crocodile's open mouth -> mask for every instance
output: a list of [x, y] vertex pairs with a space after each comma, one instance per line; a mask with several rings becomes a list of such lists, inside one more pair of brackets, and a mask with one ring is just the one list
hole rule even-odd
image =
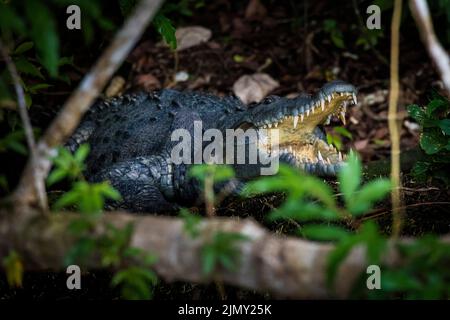
[[[327, 176], [336, 174], [346, 157], [332, 145], [327, 143], [325, 133], [317, 126], [328, 125], [332, 119], [338, 118], [345, 126], [347, 106], [357, 104], [356, 90], [352, 85], [341, 82], [331, 83], [324, 87], [315, 96], [297, 98], [295, 106], [287, 108], [273, 116], [266, 117], [264, 121], [254, 123], [259, 130], [259, 139], [264, 141], [259, 146], [264, 149], [271, 156], [278, 156], [288, 162], [310, 173]], [[274, 141], [272, 130], [278, 130], [278, 144]]]

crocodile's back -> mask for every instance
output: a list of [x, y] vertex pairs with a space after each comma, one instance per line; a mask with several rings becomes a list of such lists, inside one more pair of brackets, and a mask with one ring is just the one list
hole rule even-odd
[[94, 129], [87, 142], [91, 147], [91, 153], [87, 161], [88, 172], [94, 173], [115, 163], [140, 156], [156, 155], [161, 153], [164, 147], [170, 139], [174, 118], [179, 111], [190, 112], [198, 112], [202, 118], [211, 123], [227, 114], [227, 108], [238, 105], [239, 101], [233, 98], [220, 98], [211, 95], [187, 92], [180, 92], [173, 90], [163, 90], [158, 92], [146, 93], [141, 93], [133, 95], [126, 95], [109, 102], [101, 102], [94, 106], [85, 119], [95, 124]]

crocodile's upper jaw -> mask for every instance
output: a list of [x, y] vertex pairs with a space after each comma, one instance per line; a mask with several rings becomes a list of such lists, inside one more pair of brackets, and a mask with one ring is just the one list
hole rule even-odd
[[[344, 156], [331, 145], [313, 133], [315, 129], [318, 125], [325, 125], [329, 124], [332, 117], [336, 117], [342, 121], [345, 126], [345, 118], [348, 105], [357, 104], [356, 89], [351, 85], [339, 82], [338, 84], [331, 83], [322, 88], [316, 95], [305, 100], [302, 104], [289, 109], [281, 118], [275, 117], [268, 122], [257, 127], [261, 135], [267, 142], [263, 147], [267, 153], [273, 156], [289, 155], [296, 166], [311, 173], [322, 175], [335, 175], [345, 159], [345, 154]], [[278, 130], [279, 137], [279, 141], [278, 145], [270, 140], [272, 130]]]

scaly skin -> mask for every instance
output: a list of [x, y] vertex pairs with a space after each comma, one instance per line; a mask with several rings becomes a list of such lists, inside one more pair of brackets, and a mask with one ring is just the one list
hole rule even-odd
[[[194, 121], [201, 121], [204, 130], [212, 128], [220, 130], [225, 138], [225, 129], [252, 128], [257, 130], [259, 138], [268, 139], [272, 130], [279, 130], [279, 151], [275, 152], [277, 145], [260, 145], [260, 152], [313, 174], [320, 176], [334, 176], [342, 164], [343, 156], [333, 147], [326, 143], [323, 132], [318, 126], [329, 123], [331, 116], [336, 116], [344, 122], [347, 103], [356, 103], [356, 89], [351, 85], [341, 81], [327, 83], [315, 96], [303, 95], [293, 99], [270, 96], [260, 103], [246, 106], [237, 97], [228, 97], [222, 98], [206, 94], [168, 90], [157, 92], [128, 95], [109, 101], [100, 102], [94, 106], [67, 143], [67, 147], [72, 151], [76, 150], [81, 143], [89, 143], [92, 151], [87, 160], [87, 178], [91, 181], [109, 180], [119, 191], [124, 199], [120, 202], [110, 203], [110, 207], [119, 208], [137, 212], [153, 212], [175, 210], [181, 205], [192, 205], [199, 197], [199, 189], [196, 181], [187, 177], [190, 164], [173, 164], [170, 160], [171, 151], [178, 142], [171, 142], [171, 133], [177, 129], [185, 129], [194, 137]], [[265, 166], [259, 163], [250, 165], [246, 160], [246, 164], [234, 165], [237, 180], [236, 189], [240, 182], [260, 176], [260, 169]], [[193, 148], [191, 154], [196, 153]]]

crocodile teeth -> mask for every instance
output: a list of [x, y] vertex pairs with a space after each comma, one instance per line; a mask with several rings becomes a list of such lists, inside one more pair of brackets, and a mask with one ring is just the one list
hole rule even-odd
[[304, 115], [302, 114], [301, 113], [300, 118], [301, 122], [305, 121], [304, 120]]
[[296, 128], [298, 123], [299, 118], [296, 114], [296, 116], [294, 116], [293, 121], [294, 130]]
[[308, 117], [310, 113], [310, 112], [309, 108], [306, 112], [306, 116]]
[[322, 161], [324, 160], [320, 151], [318, 151], [318, 158], [321, 162]]
[[331, 97], [332, 99], [331, 95], [329, 95], [326, 97], [328, 102], [329, 104], [331, 101]]
[[353, 103], [356, 105], [357, 103], [357, 98], [355, 93], [352, 94]]
[[324, 111], [325, 107], [325, 101], [322, 99], [320, 99], [320, 103], [322, 111]]
[[275, 122], [274, 125], [275, 128], [279, 127], [278, 126], [278, 122]]
[[339, 151], [338, 156], [339, 161], [342, 162], [343, 160], [342, 154], [341, 151]]
[[345, 115], [345, 111], [341, 111], [338, 116], [339, 116], [339, 118], [345, 126], [346, 122]]

